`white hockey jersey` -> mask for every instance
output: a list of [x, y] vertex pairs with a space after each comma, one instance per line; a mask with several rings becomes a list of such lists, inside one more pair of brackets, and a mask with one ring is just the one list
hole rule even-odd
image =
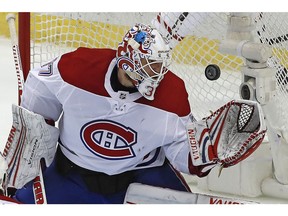
[[92, 170], [106, 173], [110, 175], [117, 174], [129, 170], [163, 165], [165, 156], [178, 171], [188, 173], [199, 174], [195, 170], [191, 172], [192, 165], [189, 153], [189, 148], [186, 135], [186, 125], [190, 118], [190, 107], [186, 90], [183, 81], [170, 71], [164, 77], [156, 91], [154, 101], [146, 100], [139, 92], [130, 93], [126, 91], [114, 91], [111, 85], [111, 74], [116, 65], [115, 55], [116, 51], [108, 49], [99, 49], [79, 48], [75, 51], [65, 54], [38, 69], [31, 70], [26, 80], [22, 97], [22, 106], [49, 119], [59, 122], [58, 126], [60, 130], [61, 149], [66, 157], [79, 166]]

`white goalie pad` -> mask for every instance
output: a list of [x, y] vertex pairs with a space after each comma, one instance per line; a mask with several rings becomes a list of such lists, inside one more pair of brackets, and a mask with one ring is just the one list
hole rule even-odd
[[244, 200], [227, 198], [202, 194], [193, 193], [173, 190], [171, 189], [152, 186], [147, 185], [138, 183], [132, 183], [128, 187], [124, 201], [124, 204], [251, 204], [256, 202], [253, 202]]
[[56, 146], [59, 135], [59, 130], [55, 127], [48, 125], [45, 121], [44, 117], [27, 110], [22, 107], [13, 104], [12, 107], [13, 121], [11, 130], [5, 147], [3, 153], [3, 155], [6, 159], [8, 165], [7, 174], [8, 187], [13, 187], [18, 189], [24, 186], [28, 182], [32, 180], [39, 175], [40, 167], [40, 161], [43, 157], [45, 161], [47, 167], [52, 163], [56, 150]]
[[224, 105], [208, 117], [193, 123], [187, 126], [187, 134], [190, 145], [191, 155], [193, 164], [196, 166], [205, 164], [218, 163], [223, 167], [228, 167], [236, 164], [245, 159], [256, 150], [263, 141], [266, 131], [266, 126], [264, 122], [264, 116], [261, 107], [257, 102], [245, 100], [234, 100]]

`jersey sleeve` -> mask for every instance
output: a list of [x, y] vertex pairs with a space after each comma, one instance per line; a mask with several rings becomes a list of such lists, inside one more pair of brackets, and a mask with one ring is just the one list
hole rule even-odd
[[58, 120], [62, 112], [62, 106], [57, 97], [57, 93], [61, 87], [62, 81], [61, 77], [57, 68], [58, 59], [56, 59], [39, 68], [33, 69], [30, 71], [24, 84], [23, 93], [21, 99], [21, 106], [31, 111], [41, 115], [46, 119], [56, 121]]

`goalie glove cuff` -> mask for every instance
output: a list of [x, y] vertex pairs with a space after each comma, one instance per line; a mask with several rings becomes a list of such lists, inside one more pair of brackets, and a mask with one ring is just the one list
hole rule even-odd
[[206, 125], [206, 121], [204, 120], [199, 120], [201, 121], [194, 122], [188, 125], [187, 128], [187, 134], [190, 146], [190, 151], [193, 164], [196, 166], [214, 163], [218, 162], [217, 161], [217, 157], [213, 150], [213, 147], [210, 138], [209, 134], [210, 132], [209, 128]]
[[213, 163], [203, 165], [195, 166], [192, 162], [192, 158], [190, 154], [190, 152], [188, 158], [189, 170], [190, 174], [195, 175], [197, 175], [199, 177], [203, 177], [207, 176], [210, 172], [212, 168], [213, 168], [218, 164], [215, 162], [211, 162]]

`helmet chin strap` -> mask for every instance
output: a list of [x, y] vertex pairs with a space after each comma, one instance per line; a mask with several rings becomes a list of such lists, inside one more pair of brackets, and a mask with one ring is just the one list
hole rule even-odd
[[132, 71], [125, 70], [126, 74], [133, 80], [141, 80], [142, 79], [140, 75], [134, 72], [130, 72]]
[[[154, 96], [157, 86], [158, 88], [159, 83], [148, 79], [144, 79], [140, 82], [135, 80], [140, 80], [140, 76], [134, 72], [126, 71], [125, 71], [127, 75], [128, 75], [132, 82], [138, 90], [146, 99], [150, 100], [154, 100]], [[137, 78], [135, 77], [136, 75], [137, 77]]]

